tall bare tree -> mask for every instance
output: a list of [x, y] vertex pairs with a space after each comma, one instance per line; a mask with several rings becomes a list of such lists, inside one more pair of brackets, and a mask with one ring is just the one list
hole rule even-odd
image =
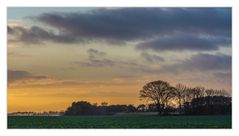
[[186, 91], [185, 89], [185, 94], [184, 101], [186, 102], [190, 102], [194, 97], [193, 92], [193, 88], [187, 87]]
[[157, 109], [159, 114], [165, 113], [165, 108], [167, 107], [169, 100], [175, 97], [175, 91], [176, 89], [168, 84], [170, 83], [164, 81], [158, 80], [159, 81], [155, 81], [148, 83], [144, 86], [143, 87], [141, 91], [140, 89], [140, 98], [142, 99], [146, 99], [147, 101], [151, 101], [155, 103], [156, 106], [157, 104]]
[[207, 90], [203, 87], [194, 87], [196, 88], [192, 88], [193, 98], [197, 98], [204, 97], [205, 90]]
[[178, 103], [179, 109], [181, 110], [182, 109], [182, 105], [186, 102], [187, 102], [187, 95], [189, 95], [189, 92], [186, 92], [190, 89], [184, 85], [180, 84], [178, 84], [177, 83], [175, 92], [176, 100]]
[[205, 95], [208, 96], [214, 96], [215, 95], [215, 91], [212, 89], [206, 89], [205, 91]]

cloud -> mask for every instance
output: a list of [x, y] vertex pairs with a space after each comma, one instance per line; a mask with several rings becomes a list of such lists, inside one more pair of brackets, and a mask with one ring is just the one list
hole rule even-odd
[[159, 8], [123, 8], [119, 9], [115, 9], [111, 10], [107, 9], [98, 9], [89, 13], [67, 13], [63, 14], [55, 13], [48, 13], [40, 15], [36, 19], [40, 21], [53, 27], [59, 28], [70, 33], [79, 34], [80, 36], [95, 37], [103, 38], [130, 39], [152, 36], [152, 34], [162, 33], [176, 31], [194, 31], [202, 33], [217, 33], [221, 31], [222, 33], [226, 34], [230, 33], [231, 23], [231, 13], [230, 9], [223, 8], [219, 9], [214, 8], [191, 8], [185, 9], [175, 8], [167, 9], [167, 10]]
[[84, 62], [79, 61], [75, 62], [75, 64], [79, 64], [83, 66], [92, 67], [102, 67], [113, 66], [116, 64], [111, 60], [103, 57], [107, 55], [105, 54], [107, 53], [94, 49], [91, 48], [87, 50], [88, 56], [88, 61], [84, 61]]
[[113, 66], [114, 64], [114, 62], [112, 60], [108, 59], [91, 59], [87, 62], [81, 62], [79, 63], [83, 66], [94, 67], [100, 67]]
[[32, 57], [32, 55], [19, 52], [9, 51], [8, 51], [7, 55], [9, 56], [22, 57]]
[[[75, 64], [88, 67], [110, 67], [118, 65], [117, 66], [117, 67], [124, 68], [136, 69], [139, 67], [145, 67], [145, 65], [140, 64], [135, 61], [137, 60], [127, 60], [129, 61], [121, 60], [116, 60], [105, 58], [109, 56], [107, 56], [106, 52], [105, 52], [90, 48], [90, 49], [87, 50], [88, 56], [88, 60], [86, 61], [75, 61], [74, 64]], [[145, 60], [152, 63], [163, 62], [164, 60], [165, 59], [157, 55], [152, 55], [145, 52], [142, 52], [141, 55]]]
[[153, 63], [164, 62], [165, 60], [163, 57], [156, 55], [153, 54], [152, 56], [151, 54], [144, 52], [142, 52], [141, 55], [146, 61]]
[[51, 78], [37, 79], [27, 78], [29, 79], [24, 78], [26, 79], [16, 80], [16, 82], [10, 82], [9, 87], [12, 88], [51, 88], [71, 88], [81, 87], [85, 88], [86, 87], [95, 87], [97, 88], [101, 86], [118, 86], [129, 85], [133, 85], [137, 84], [143, 81], [131, 80], [116, 80], [114, 79], [110, 81], [95, 81], [71, 80], [59, 79]]
[[9, 26], [7, 26], [7, 33], [9, 34], [13, 34], [14, 32], [14, 30]]
[[[165, 61], [163, 57], [145, 52], [142, 52], [141, 55], [145, 60], [153, 64], [151, 65], [137, 63], [134, 61], [123, 61], [115, 60], [115, 61], [101, 57], [96, 57], [93, 55], [95, 57], [90, 57], [93, 53], [89, 53], [89, 57], [88, 61], [80, 62], [74, 62], [83, 66], [92, 67], [109, 67], [116, 66], [122, 68], [127, 68], [132, 70], [135, 71], [151, 74], [160, 73], [174, 73], [172, 74], [183, 72], [181, 73], [196, 72], [220, 72], [231, 71], [232, 65], [232, 60], [231, 56], [218, 53], [219, 54], [211, 54], [201, 53], [193, 55], [190, 57], [186, 59], [182, 60], [180, 60], [176, 63], [171, 64], [163, 63]], [[96, 52], [101, 52], [97, 50]], [[107, 54], [103, 53], [101, 53], [105, 55]]]
[[8, 82], [10, 83], [21, 80], [26, 80], [30, 79], [37, 80], [46, 79], [49, 77], [40, 75], [34, 75], [26, 71], [16, 70], [8, 70]]
[[[47, 13], [36, 16], [31, 16], [30, 18], [35, 21], [51, 27], [59, 32], [57, 34], [38, 27], [33, 27], [28, 30], [24, 30], [20, 36], [20, 40], [31, 43], [49, 40], [56, 42], [72, 43], [77, 42], [100, 40], [106, 41], [112, 43], [112, 45], [117, 45], [117, 43], [121, 43], [140, 40], [141, 41], [149, 40], [154, 38], [181, 32], [198, 35], [212, 35], [216, 37], [222, 37], [231, 38], [231, 8], [118, 8], [114, 9], [100, 8], [96, 8], [90, 12], [86, 12], [82, 13], [78, 12], [68, 13]], [[203, 43], [212, 44], [211, 49], [217, 49], [214, 44], [206, 41], [200, 41]], [[11, 33], [10, 28], [8, 33]], [[185, 43], [185, 41], [180, 43]]]
[[158, 51], [173, 50], [179, 51], [188, 50], [202, 51], [207, 50], [216, 50], [221, 46], [226, 46], [231, 45], [231, 38], [220, 37], [204, 36], [189, 34], [182, 33], [178, 33], [176, 34], [165, 36], [159, 37], [159, 38], [141, 43], [137, 46], [137, 49], [142, 50], [144, 50], [149, 49]]
[[232, 60], [231, 56], [220, 54], [213, 55], [211, 54], [206, 54], [203, 53], [199, 54], [193, 55], [188, 59], [186, 59], [180, 62], [175, 64], [162, 66], [161, 72], [170, 72], [174, 73], [181, 72], [192, 72], [199, 71], [203, 72], [212, 71], [231, 71], [232, 67]]
[[27, 28], [20, 26], [8, 26], [8, 34], [9, 34], [15, 37], [15, 38], [10, 40], [10, 42], [22, 42], [28, 44], [41, 44], [45, 42], [46, 41], [50, 41], [62, 43], [72, 43], [76, 42], [76, 40], [73, 36], [67, 35], [56, 34], [50, 31], [48, 31], [42, 28], [37, 26], [32, 26], [34, 27]]
[[95, 49], [89, 48], [91, 49], [88, 49], [87, 53], [89, 54], [89, 58], [93, 59], [98, 57], [102, 57], [106, 55], [106, 53], [101, 51], [99, 51]]

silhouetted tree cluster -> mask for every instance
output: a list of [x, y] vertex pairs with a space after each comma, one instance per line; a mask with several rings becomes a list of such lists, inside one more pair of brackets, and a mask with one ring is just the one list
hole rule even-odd
[[65, 111], [65, 115], [112, 115], [116, 113], [123, 112], [135, 112], [138, 110], [132, 105], [106, 105], [108, 104], [104, 102], [99, 106], [98, 106], [95, 104], [90, 104], [89, 102], [85, 101], [81, 101], [77, 102], [73, 102], [71, 106]]
[[73, 102], [71, 106], [65, 111], [65, 115], [111, 115], [122, 112], [128, 113], [135, 112], [158, 112], [159, 115], [177, 114], [198, 115], [203, 115], [226, 114], [231, 114], [231, 98], [229, 94], [224, 90], [207, 89], [203, 87], [196, 87], [192, 88], [178, 83], [175, 87], [170, 85], [169, 83], [164, 81], [158, 80], [159, 81], [154, 81], [146, 84], [140, 91], [140, 98], [145, 100], [150, 103], [146, 104], [141, 104], [135, 107], [134, 105], [107, 105], [109, 104], [103, 101], [99, 107], [96, 103], [92, 104], [86, 101]]
[[185, 113], [185, 114], [196, 115], [208, 115], [225, 114], [231, 114], [231, 99], [230, 97], [220, 96], [205, 96], [207, 97], [202, 97], [194, 99], [189, 103], [185, 103], [184, 107]]
[[65, 115], [94, 115], [95, 113], [95, 108], [96, 106], [90, 104], [89, 102], [85, 101], [82, 101], [78, 102], [73, 102], [71, 106], [66, 110]]
[[[172, 113], [170, 112], [174, 111], [180, 114], [230, 114], [231, 112], [231, 98], [228, 93], [224, 90], [207, 89], [203, 87], [196, 87], [192, 88], [181, 84], [177, 84], [175, 87], [170, 85], [168, 82], [163, 81], [159, 80], [160, 81], [154, 81], [146, 84], [140, 91], [140, 98], [149, 101], [153, 102], [155, 106], [156, 105], [159, 115]], [[177, 111], [176, 111], [169, 106], [170, 103], [177, 103], [178, 108]], [[172, 110], [167, 110], [170, 109]]]

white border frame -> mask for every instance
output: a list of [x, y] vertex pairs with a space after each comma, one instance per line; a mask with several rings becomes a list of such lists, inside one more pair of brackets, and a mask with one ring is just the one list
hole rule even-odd
[[[2, 18], [0, 21], [1, 34], [0, 41], [0, 108], [0, 129], [1, 135], [6, 136], [12, 136], [16, 135], [21, 136], [31, 136], [56, 135], [60, 136], [67, 135], [74, 135], [72, 136], [84, 135], [88, 136], [93, 135], [116, 136], [120, 136], [124, 135], [129, 136], [136, 135], [140, 136], [151, 135], [164, 135], [173, 136], [177, 135], [192, 136], [210, 135], [223, 136], [231, 136], [239, 134], [239, 107], [239, 100], [237, 99], [239, 91], [239, 83], [236, 82], [239, 76], [239, 62], [236, 60], [239, 59], [239, 49], [238, 42], [239, 29], [238, 25], [239, 25], [238, 19], [239, 15], [239, 0], [5, 0], [0, 2], [0, 15]], [[232, 36], [233, 41], [232, 42], [233, 65], [232, 70], [233, 76], [232, 85], [232, 101], [233, 108], [232, 125], [232, 129], [7, 129], [7, 63], [7, 7], [232, 7], [232, 22], [233, 20], [232, 31], [233, 35]]]

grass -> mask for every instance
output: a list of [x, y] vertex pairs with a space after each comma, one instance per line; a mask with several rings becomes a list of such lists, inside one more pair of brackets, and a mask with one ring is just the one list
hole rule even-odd
[[40, 116], [8, 116], [8, 128], [231, 128], [231, 116], [227, 115], [217, 115], [215, 116], [59, 116], [55, 117], [51, 116], [52, 117]]

